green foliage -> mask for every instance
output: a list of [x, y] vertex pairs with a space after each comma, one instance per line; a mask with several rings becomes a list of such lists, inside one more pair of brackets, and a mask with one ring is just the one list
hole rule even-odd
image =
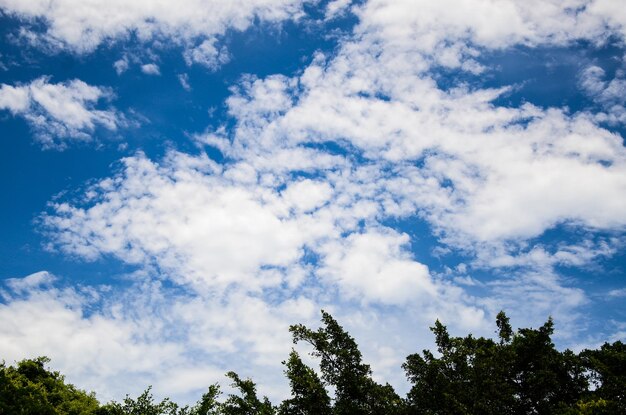
[[199, 402], [192, 408], [186, 407], [179, 407], [178, 405], [166, 398], [160, 402], [155, 402], [150, 387], [135, 399], [130, 398], [128, 394], [122, 403], [111, 402], [99, 408], [95, 415], [214, 415], [223, 414], [222, 409], [222, 405], [216, 399], [220, 394], [219, 386], [214, 384], [210, 386]]
[[580, 354], [585, 366], [591, 373], [591, 379], [597, 387], [593, 394], [600, 399], [607, 402], [607, 406], [614, 407], [617, 413], [626, 413], [626, 345], [620, 341], [611, 344], [607, 343], [603, 344], [599, 350], [585, 350]]
[[235, 372], [228, 372], [227, 376], [233, 380], [232, 386], [240, 390], [241, 396], [231, 394], [222, 406], [222, 413], [226, 415], [272, 415], [276, 413], [275, 409], [265, 396], [261, 401], [257, 396], [255, 383], [249, 379], [242, 380]]
[[513, 374], [516, 385], [515, 391], [519, 396], [515, 403], [519, 413], [524, 410], [542, 414], [554, 413], [560, 404], [573, 405], [588, 387], [588, 382], [583, 374], [584, 369], [578, 356], [568, 350], [562, 353], [557, 351], [551, 340], [551, 336], [553, 332], [553, 322], [550, 318], [543, 326], [536, 330], [530, 329], [522, 329], [515, 335], [511, 344], [513, 358], [512, 362]]
[[554, 324], [550, 318], [540, 329], [521, 329], [514, 335], [505, 314], [501, 312], [497, 317], [500, 341], [496, 343], [491, 339], [467, 337], [450, 337], [445, 327], [437, 321], [432, 328], [441, 357], [436, 357], [428, 351], [418, 354], [410, 355], [403, 366], [413, 386], [408, 396], [411, 407], [415, 413], [434, 414], [527, 414], [551, 414], [574, 405], [588, 387], [582, 363], [576, 355], [568, 350], [562, 353], [556, 350], [551, 338]]
[[619, 414], [623, 413], [612, 403], [601, 398], [588, 401], [578, 401], [574, 407], [564, 408], [557, 413], [560, 415], [606, 415]]
[[29, 359], [19, 362], [16, 367], [6, 366], [4, 362], [0, 364], [0, 414], [39, 415], [66, 415], [95, 414], [99, 405], [94, 395], [75, 388], [72, 384], [65, 384], [64, 377], [57, 372], [48, 371], [45, 366], [50, 360], [44, 357], [39, 357], [35, 359]]
[[337, 322], [329, 313], [322, 311], [322, 327], [315, 331], [301, 325], [294, 325], [290, 327], [294, 343], [303, 341], [313, 346], [312, 356], [320, 358], [320, 366], [323, 381], [335, 388], [335, 398], [332, 414], [391, 414], [400, 413], [404, 407], [404, 401], [398, 396], [390, 385], [379, 385], [372, 379], [370, 366], [362, 362], [362, 356], [355, 341]]
[[498, 335], [500, 339], [501, 344], [510, 342], [513, 335], [513, 330], [510, 324], [509, 319], [502, 310], [496, 315], [496, 324], [498, 328]]
[[292, 351], [288, 361], [282, 363], [287, 367], [285, 372], [291, 387], [292, 398], [286, 400], [280, 405], [279, 415], [329, 415], [332, 413], [331, 408], [331, 400], [322, 382], [314, 370], [303, 363], [300, 357], [296, 351]]
[[136, 399], [132, 399], [127, 395], [122, 404], [113, 402], [106, 405], [100, 409], [99, 415], [185, 415], [188, 413], [187, 408], [179, 409], [178, 405], [166, 398], [160, 402], [155, 402], [151, 392], [151, 386]]
[[201, 399], [194, 408], [190, 411], [189, 415], [217, 415], [221, 413], [221, 405], [217, 399], [221, 393], [219, 386], [220, 385], [214, 384], [209, 387], [207, 392], [203, 395]]
[[319, 362], [319, 372], [305, 364], [294, 349], [284, 363], [285, 373], [291, 388], [291, 396], [276, 407], [266, 397], [258, 398], [256, 384], [250, 379], [243, 379], [234, 372], [227, 373], [237, 394], [228, 394], [222, 401], [219, 384], [211, 385], [194, 407], [181, 407], [167, 398], [156, 402], [149, 388], [135, 399], [128, 396], [122, 401], [100, 405], [93, 394], [84, 392], [67, 383], [59, 373], [46, 369], [47, 358], [26, 359], [12, 366], [0, 363], [0, 415], [269, 415], [470, 414], [512, 414], [603, 415], [626, 413], [626, 347], [622, 342], [606, 343], [596, 350], [585, 350], [578, 355], [569, 350], [559, 352], [551, 340], [554, 328], [551, 318], [538, 329], [524, 328], [514, 332], [505, 313], [501, 312], [496, 316], [497, 339], [451, 336], [444, 324], [437, 320], [432, 328], [438, 353], [426, 350], [408, 356], [402, 366], [412, 387], [405, 399], [400, 397], [389, 384], [382, 385], [373, 380], [370, 366], [364, 362], [356, 342], [329, 313], [322, 311], [322, 326], [315, 330], [300, 324], [290, 327], [294, 343], [305, 342], [312, 347], [311, 355]]

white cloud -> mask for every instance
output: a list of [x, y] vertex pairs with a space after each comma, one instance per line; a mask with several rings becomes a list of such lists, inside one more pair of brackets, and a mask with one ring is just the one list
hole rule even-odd
[[113, 95], [109, 89], [90, 85], [77, 79], [61, 83], [50, 83], [48, 77], [40, 77], [29, 84], [13, 86], [2, 84], [0, 88], [0, 109], [10, 110], [14, 115], [22, 116], [28, 121], [42, 145], [47, 148], [63, 148], [68, 140], [91, 141], [91, 135], [98, 126], [115, 131], [124, 121], [124, 117], [114, 109], [110, 108], [105, 110], [97, 109], [96, 105], [101, 101], [111, 99]]
[[321, 249], [324, 255], [323, 265], [319, 273], [323, 276], [338, 281], [346, 298], [361, 299], [366, 302], [373, 300], [385, 303], [401, 304], [411, 300], [426, 303], [438, 299], [439, 294], [436, 284], [432, 281], [427, 267], [413, 260], [404, 246], [409, 242], [408, 236], [398, 234], [390, 230], [379, 229], [359, 234], [353, 234], [341, 241], [330, 242]]
[[593, 65], [586, 68], [582, 71], [581, 76], [581, 86], [583, 90], [587, 93], [591, 95], [596, 95], [601, 94], [606, 87], [604, 80], [605, 72], [603, 69], [597, 66]]
[[[337, 0], [327, 3], [326, 18], [330, 19], [350, 9], [355, 11], [360, 20], [357, 34], [377, 33], [393, 50], [403, 49], [426, 54], [437, 64], [477, 72], [483, 69], [472, 57], [478, 53], [474, 48], [504, 48], [518, 44], [533, 46], [546, 43], [561, 45], [580, 38], [599, 43], [608, 40], [607, 29], [620, 36], [626, 35], [626, 17], [618, 4], [610, 0], [538, 0], [519, 2], [514, 0], [442, 1], [434, 3], [427, 0], [371, 0], [359, 6], [352, 6], [348, 0]], [[0, 7], [6, 12], [25, 19], [42, 18], [46, 24], [45, 34], [23, 30], [22, 35], [37, 44], [43, 39], [55, 47], [65, 47], [81, 52], [91, 51], [106, 41], [126, 39], [135, 34], [140, 41], [149, 41], [165, 37], [186, 47], [185, 58], [188, 62], [200, 63], [214, 69], [228, 60], [228, 52], [215, 46], [216, 38], [225, 34], [228, 29], [244, 30], [257, 20], [274, 23], [289, 19], [296, 20], [304, 16], [303, 5], [309, 0], [246, 0], [235, 3], [223, 0], [186, 0], [172, 4], [168, 3], [158, 4], [148, 1], [137, 1], [130, 5], [121, 0], [109, 1], [95, 0], [87, 2], [64, 0], [48, 3], [40, 1], [1, 0]]]
[[558, 341], [572, 343], [584, 333], [586, 328], [586, 322], [581, 312], [581, 307], [589, 304], [589, 299], [582, 289], [569, 287], [564, 279], [551, 271], [541, 271], [525, 270], [525, 271], [509, 278], [503, 278], [489, 283], [491, 289], [490, 296], [481, 301], [493, 316], [499, 310], [505, 310], [513, 321], [520, 322], [531, 325], [544, 321], [550, 316], [555, 319], [556, 329], [555, 336]]
[[36, 20], [44, 22], [45, 28], [43, 33], [37, 28], [22, 30], [20, 35], [36, 45], [44, 44], [49, 47], [70, 49], [79, 53], [91, 52], [104, 43], [120, 41], [135, 37], [141, 42], [150, 42], [164, 38], [185, 48], [185, 58], [188, 62], [199, 63], [214, 69], [228, 60], [228, 53], [222, 48], [212, 50], [215, 37], [224, 35], [229, 29], [243, 31], [257, 21], [276, 23], [289, 19], [298, 20], [303, 14], [303, 4], [309, 0], [246, 0], [234, 2], [229, 0], [183, 0], [175, 2], [157, 2], [146, 0], [129, 2], [122, 0], [63, 0], [51, 2], [39, 1], [0, 0], [0, 8], [6, 13], [19, 17], [26, 23]]
[[[140, 155], [126, 159], [123, 171], [112, 179], [106, 179], [87, 190], [88, 198], [79, 204], [57, 203], [43, 221], [51, 239], [51, 246], [89, 260], [111, 254], [125, 262], [149, 267], [155, 265], [170, 278], [201, 293], [220, 294], [234, 288], [253, 294], [283, 288], [291, 292], [309, 284], [322, 287], [330, 293], [337, 290], [349, 299], [362, 299], [365, 303], [403, 305], [410, 300], [421, 299], [422, 307], [444, 306], [451, 310], [465, 309], [467, 302], [459, 289], [432, 278], [426, 266], [412, 259], [407, 248], [409, 237], [376, 225], [378, 215], [384, 212], [376, 197], [381, 187], [368, 181], [378, 172], [375, 167], [331, 171], [322, 179], [295, 179], [273, 174], [244, 163], [221, 167], [204, 156], [194, 157], [172, 152], [160, 165]], [[309, 264], [306, 252], [319, 256], [320, 264]], [[373, 224], [366, 232], [361, 230], [361, 221]]]
[[125, 56], [120, 59], [114, 62], [113, 66], [116, 71], [117, 74], [120, 75], [128, 70], [129, 66], [129, 62], [128, 58]]
[[606, 75], [604, 70], [597, 66], [589, 66], [582, 71], [581, 76], [581, 85], [584, 91], [597, 101], [606, 105], [617, 104], [624, 104], [626, 101], [625, 92], [626, 94], [626, 82], [624, 70], [620, 69], [615, 72], [617, 76], [610, 81], [605, 80]]
[[[69, 375], [72, 382], [82, 381], [81, 387], [95, 388], [107, 398], [121, 395], [120, 386], [136, 392], [141, 391], [141, 386], [135, 386], [132, 381], [144, 383], [144, 372], [154, 371], [161, 365], [157, 362], [173, 362], [180, 359], [181, 348], [168, 341], [156, 342], [150, 327], [139, 320], [135, 321], [114, 315], [117, 306], [87, 316], [87, 310], [97, 302], [103, 293], [92, 288], [73, 288], [61, 289], [49, 286], [42, 288], [31, 282], [44, 276], [50, 281], [50, 274], [42, 272], [26, 277], [23, 281], [14, 280], [10, 287], [15, 291], [0, 307], [0, 352], [7, 361], [42, 355], [51, 357], [56, 368], [60, 368]], [[126, 372], [126, 379], [119, 376]]]
[[[473, 1], [442, 1], [435, 3], [424, 0], [416, 1], [370, 0], [358, 9], [358, 15], [361, 20], [360, 31], [377, 31], [392, 44], [407, 44], [408, 39], [420, 39], [413, 47], [428, 51], [434, 51], [445, 43], [455, 44], [459, 41], [470, 41], [487, 48], [497, 48], [520, 43], [534, 45], [546, 42], [561, 43], [581, 37], [600, 40], [606, 37], [605, 24], [617, 33], [624, 34], [626, 17], [619, 5], [609, 0], [530, 1], [522, 3], [510, 0], [495, 3], [487, 0]], [[160, 36], [168, 36], [177, 39], [190, 40], [200, 37], [212, 39], [230, 27], [240, 31], [246, 29], [255, 18], [271, 22], [302, 17], [304, 0], [248, 0], [236, 3], [220, 0], [205, 2], [198, 0], [187, 0], [173, 4], [156, 4], [145, 1], [137, 1], [130, 5], [120, 0], [104, 2], [100, 1], [80, 2], [73, 0], [63, 0], [52, 3], [3, 0], [0, 5], [6, 12], [27, 18], [43, 18], [47, 24], [46, 37], [78, 50], [92, 50], [104, 41], [126, 38], [132, 33], [145, 40]], [[348, 7], [349, 1], [337, 0], [327, 4], [327, 14], [331, 16]]]
[[469, 68], [473, 67], [474, 46], [490, 49], [501, 49], [520, 44], [534, 46], [545, 44], [562, 45], [578, 39], [587, 39], [599, 44], [609, 38], [606, 23], [614, 34], [621, 36], [626, 35], [626, 16], [617, 4], [609, 0], [541, 0], [521, 2], [513, 0], [493, 1], [486, 0], [470, 1], [449, 0], [434, 2], [426, 0], [372, 0], [365, 3], [357, 13], [361, 21], [357, 31], [364, 34], [373, 35], [382, 39], [390, 50], [404, 50], [425, 54], [437, 64], [447, 67], [464, 68], [464, 63], [470, 62]]
[[332, 19], [336, 17], [344, 14], [349, 8], [351, 6], [352, 0], [333, 0], [328, 3], [326, 7], [325, 15], [325, 19]]
[[332, 193], [332, 188], [326, 182], [317, 182], [309, 179], [305, 179], [291, 184], [282, 192], [282, 196], [285, 201], [296, 209], [303, 212], [307, 212], [318, 208], [331, 199]]
[[[68, 381], [98, 392], [99, 400], [122, 399], [125, 394], [135, 395], [151, 384], [157, 397], [167, 396], [179, 402], [192, 403], [213, 383], [227, 384], [224, 373], [232, 369], [244, 376], [252, 376], [259, 386], [259, 392], [276, 401], [285, 398], [289, 388], [281, 363], [293, 347], [288, 330], [290, 324], [303, 323], [309, 326], [317, 325], [320, 308], [330, 309], [348, 331], [356, 336], [367, 360], [373, 363], [374, 373], [382, 381], [392, 380], [399, 388], [407, 387], [400, 368], [402, 354], [389, 357], [390, 348], [405, 354], [415, 351], [417, 346], [432, 343], [427, 327], [437, 317], [446, 319], [454, 331], [462, 326], [480, 329], [484, 317], [479, 310], [467, 307], [460, 310], [442, 308], [426, 312], [420, 307], [410, 307], [399, 317], [381, 315], [373, 308], [328, 303], [324, 299], [324, 289], [286, 296], [279, 291], [271, 291], [272, 301], [234, 289], [220, 297], [166, 288], [144, 273], [139, 273], [130, 287], [111, 288], [106, 286], [63, 288], [54, 285], [50, 274], [42, 272], [13, 282], [0, 307], [0, 353], [8, 362], [45, 354], [52, 359], [53, 368], [67, 375]], [[50, 280], [43, 284], [33, 284], [43, 276]], [[408, 326], [416, 328], [402, 336]]]
[[46, 271], [42, 271], [27, 276], [22, 278], [11, 278], [4, 281], [7, 286], [13, 291], [17, 293], [24, 293], [42, 286], [48, 286], [56, 281], [56, 277]]
[[30, 103], [30, 99], [28, 89], [23, 87], [14, 87], [3, 83], [0, 87], [0, 109], [8, 110], [15, 114], [23, 112], [27, 110]]
[[600, 122], [608, 123], [612, 125], [619, 124], [626, 124], [626, 62], [616, 71], [614, 79], [606, 80], [606, 72], [601, 68], [594, 65], [588, 67], [581, 71], [580, 78], [580, 86], [583, 91], [605, 111], [594, 114], [595, 119]]
[[[586, 11], [590, 16], [592, 16], [606, 24], [612, 29], [623, 36], [626, 36], [626, 13], [620, 5], [610, 0], [594, 0], [588, 3]], [[589, 22], [584, 22], [589, 25]]]
[[622, 289], [618, 289], [610, 290], [607, 294], [608, 296], [614, 298], [621, 298], [626, 297], [626, 288], [620, 288]]
[[148, 63], [150, 64], [145, 64], [141, 65], [141, 70], [144, 74], [151, 75], [160, 75], [160, 71], [159, 66], [153, 63]]
[[216, 45], [217, 39], [213, 38], [202, 41], [202, 43], [185, 51], [183, 55], [187, 65], [191, 65], [195, 63], [203, 65], [211, 70], [216, 70], [221, 66], [229, 62], [230, 58], [229, 54], [225, 47], [218, 48]]
[[103, 199], [91, 208], [81, 209], [65, 204], [55, 206], [57, 216], [48, 216], [45, 223], [56, 231], [55, 241], [63, 250], [91, 258], [104, 254], [112, 254], [129, 263], [150, 263], [155, 260], [158, 265], [183, 281], [214, 289], [224, 289], [230, 284], [241, 284], [249, 289], [262, 288], [266, 283], [277, 284], [274, 280], [266, 282], [253, 278], [260, 267], [288, 267], [298, 260], [303, 245], [314, 233], [310, 223], [299, 223], [284, 216], [289, 212], [279, 202], [277, 196], [254, 186], [240, 186], [219, 176], [219, 167], [206, 158], [197, 159], [173, 156], [169, 165], [157, 166], [142, 156], [126, 159], [124, 175], [100, 183], [94, 190]]
[[178, 74], [178, 76], [177, 76], [180, 83], [184, 90], [189, 91], [191, 91], [191, 86], [189, 83], [189, 78], [188, 74], [184, 73], [182, 74]]
[[[391, 216], [420, 213], [454, 245], [462, 245], [521, 240], [537, 236], [561, 223], [577, 223], [591, 228], [612, 229], [626, 225], [626, 179], [626, 156], [621, 137], [595, 125], [592, 117], [585, 113], [570, 115], [560, 109], [543, 109], [527, 104], [519, 108], [498, 107], [490, 103], [507, 90], [440, 90], [430, 78], [411, 65], [400, 65], [397, 59], [371, 54], [359, 44], [346, 44], [333, 61], [313, 63], [298, 80], [271, 76], [265, 80], [245, 81], [236, 95], [228, 100], [230, 111], [239, 121], [230, 152], [241, 157], [283, 147], [314, 143], [335, 142], [348, 151], [358, 150], [381, 171], [392, 168], [392, 178], [373, 171], [370, 186], [379, 185], [378, 196]], [[293, 97], [293, 85], [299, 81], [304, 90]], [[411, 164], [416, 161], [424, 164], [418, 168]]]
[[548, 271], [557, 266], [580, 267], [593, 263], [600, 259], [607, 258], [615, 254], [623, 244], [618, 238], [601, 239], [594, 241], [589, 239], [567, 244], [563, 242], [554, 247], [547, 247], [539, 243], [527, 246], [528, 250], [521, 249], [513, 253], [501, 247], [493, 247], [487, 252], [479, 250], [477, 254], [478, 263], [483, 267], [494, 268], [505, 267], [509, 268], [522, 267], [538, 270]]

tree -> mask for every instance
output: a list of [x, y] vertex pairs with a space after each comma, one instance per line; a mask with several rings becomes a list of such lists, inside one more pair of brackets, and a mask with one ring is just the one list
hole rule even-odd
[[221, 408], [223, 415], [272, 415], [276, 413], [276, 410], [265, 396], [261, 401], [257, 396], [255, 383], [250, 379], [242, 379], [233, 371], [227, 373], [227, 376], [232, 379], [232, 386], [240, 390], [241, 396], [230, 394]]
[[47, 370], [45, 366], [50, 360], [45, 357], [40, 357], [33, 359], [26, 359], [17, 363], [17, 367], [7, 366], [3, 361], [0, 365], [0, 414], [41, 415], [64, 415], [95, 414], [99, 405], [93, 393], [89, 394], [84, 391], [77, 389], [71, 384], [66, 384], [64, 378], [59, 372]]
[[303, 341], [313, 346], [312, 356], [320, 358], [320, 366], [323, 381], [335, 388], [335, 397], [332, 413], [340, 415], [347, 414], [390, 414], [401, 413], [404, 409], [404, 402], [395, 392], [389, 384], [379, 385], [372, 379], [370, 366], [362, 362], [362, 356], [355, 341], [337, 322], [330, 314], [322, 310], [322, 320], [323, 326], [316, 330], [312, 330], [300, 324], [290, 326], [294, 344]]
[[409, 355], [403, 367], [409, 380], [413, 385], [408, 394], [408, 400], [412, 413], [427, 414], [460, 414], [475, 413], [494, 414], [507, 413], [507, 409], [510, 404], [506, 399], [508, 395], [506, 364], [498, 364], [498, 345], [490, 339], [475, 338], [470, 335], [465, 338], [450, 337], [445, 326], [437, 320], [431, 330], [434, 334], [438, 352], [441, 357], [436, 357], [431, 351], [423, 350], [422, 355], [418, 353]]
[[554, 324], [550, 317], [547, 322], [538, 329], [520, 329], [513, 339], [510, 345], [514, 359], [512, 363], [514, 379], [516, 386], [516, 413], [530, 413], [549, 414], [557, 412], [558, 408], [574, 405], [588, 386], [582, 363], [575, 354], [568, 350], [562, 353], [557, 350], [551, 340]]
[[188, 412], [188, 408], [179, 408], [177, 404], [166, 398], [159, 402], [155, 402], [154, 398], [151, 392], [151, 387], [148, 387], [144, 392], [135, 399], [130, 398], [127, 394], [122, 404], [112, 402], [102, 407], [98, 415], [186, 415]]
[[218, 384], [214, 384], [209, 387], [207, 392], [203, 395], [199, 402], [191, 410], [189, 415], [216, 415], [221, 414], [221, 404], [216, 400], [221, 393], [220, 388]]
[[612, 344], [606, 343], [601, 346], [599, 350], [585, 350], [580, 354], [584, 367], [590, 371], [590, 377], [596, 388], [590, 396], [593, 399], [601, 400], [605, 406], [616, 413], [626, 413], [626, 345], [619, 340]]
[[331, 400], [322, 382], [313, 369], [304, 364], [296, 351], [292, 350], [289, 357], [289, 360], [283, 363], [287, 368], [285, 373], [290, 382], [292, 398], [286, 400], [280, 405], [279, 415], [329, 415], [332, 413], [331, 406]]
[[149, 387], [140, 395], [136, 399], [132, 399], [127, 395], [122, 403], [112, 402], [102, 406], [96, 411], [95, 415], [219, 415], [223, 414], [221, 404], [216, 400], [220, 393], [219, 385], [215, 384], [209, 387], [207, 391], [196, 405], [191, 408], [187, 407], [180, 407], [168, 398], [163, 399], [161, 402], [155, 402], [151, 392], [151, 387]]
[[501, 344], [508, 343], [510, 342], [513, 335], [513, 330], [508, 318], [502, 309], [496, 316], [496, 324], [498, 328], [498, 334]]
[[408, 395], [408, 400], [413, 412], [427, 414], [551, 414], [574, 406], [588, 386], [580, 359], [570, 351], [558, 352], [552, 342], [553, 324], [551, 318], [539, 329], [521, 329], [514, 334], [505, 313], [499, 312], [496, 321], [498, 328], [499, 342], [484, 338], [474, 338], [471, 334], [465, 337], [450, 337], [445, 326], [438, 321], [432, 328], [440, 357], [436, 357], [425, 349], [422, 354], [411, 354], [403, 366], [409, 380], [413, 385]]

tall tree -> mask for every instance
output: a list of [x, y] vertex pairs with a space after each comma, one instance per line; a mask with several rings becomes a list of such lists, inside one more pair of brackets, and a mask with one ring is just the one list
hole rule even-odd
[[389, 384], [383, 385], [378, 384], [372, 379], [370, 366], [362, 362], [362, 356], [355, 341], [337, 322], [330, 314], [322, 310], [322, 326], [317, 330], [312, 330], [300, 324], [289, 327], [295, 343], [303, 341], [313, 346], [312, 356], [320, 358], [320, 366], [323, 381], [335, 388], [335, 395], [333, 413], [338, 415], [369, 414], [390, 414], [401, 413], [404, 409], [404, 402], [395, 392]]
[[553, 322], [550, 317], [547, 322], [538, 329], [525, 328], [518, 331], [510, 344], [513, 358], [512, 366], [516, 388], [516, 413], [533, 413], [546, 414], [555, 413], [559, 408], [574, 405], [588, 385], [581, 362], [575, 354], [568, 350], [561, 353], [555, 347], [551, 339], [554, 328]]

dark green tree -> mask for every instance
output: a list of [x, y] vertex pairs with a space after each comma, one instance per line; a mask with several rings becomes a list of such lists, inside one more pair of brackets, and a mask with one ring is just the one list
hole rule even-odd
[[272, 415], [276, 413], [276, 410], [266, 396], [262, 400], [258, 398], [256, 391], [256, 384], [250, 379], [242, 379], [233, 371], [227, 373], [227, 376], [232, 379], [232, 386], [240, 391], [241, 396], [230, 394], [220, 409], [224, 415]]
[[503, 356], [499, 354], [499, 345], [490, 339], [476, 338], [470, 335], [464, 338], [450, 337], [445, 326], [437, 320], [431, 329], [434, 333], [439, 357], [427, 350], [416, 354], [409, 355], [403, 366], [409, 380], [413, 385], [408, 394], [408, 399], [413, 413], [426, 414], [464, 414], [473, 413], [496, 414], [509, 413], [511, 402], [505, 398], [511, 395], [506, 362], [498, 362]]
[[419, 414], [553, 414], [574, 406], [588, 386], [581, 361], [572, 351], [559, 352], [552, 343], [553, 323], [550, 318], [540, 329], [521, 329], [514, 334], [505, 313], [501, 312], [497, 317], [499, 342], [484, 338], [474, 338], [471, 334], [465, 337], [451, 337], [444, 326], [438, 320], [431, 329], [435, 335], [439, 358], [426, 350], [421, 354], [410, 355], [403, 366], [412, 385], [408, 398], [412, 411]]
[[292, 350], [289, 359], [285, 362], [286, 368], [285, 374], [289, 380], [291, 388], [292, 398], [286, 400], [280, 405], [279, 415], [329, 415], [332, 413], [331, 406], [331, 400], [322, 382], [314, 370], [303, 363], [297, 352]]
[[6, 365], [3, 361], [0, 365], [0, 415], [18, 415], [64, 415], [95, 414], [99, 405], [93, 393], [90, 394], [76, 388], [71, 384], [65, 383], [64, 377], [58, 372], [49, 370], [44, 367], [50, 360], [45, 357], [40, 357], [33, 359], [26, 359], [18, 362], [16, 367]]
[[496, 324], [498, 328], [498, 334], [501, 344], [508, 343], [510, 342], [513, 335], [513, 330], [509, 320], [505, 313], [501, 310], [496, 317]]
[[553, 332], [553, 322], [551, 318], [539, 329], [526, 328], [518, 330], [510, 345], [513, 358], [512, 367], [514, 376], [516, 400], [515, 413], [530, 413], [547, 414], [556, 413], [560, 408], [574, 405], [588, 386], [581, 360], [575, 354], [568, 350], [561, 353], [555, 347], [551, 339]]
[[404, 402], [395, 392], [389, 384], [383, 385], [378, 384], [372, 379], [370, 366], [362, 362], [362, 356], [355, 341], [337, 322], [330, 314], [322, 310], [322, 320], [323, 326], [316, 331], [299, 324], [290, 327], [294, 343], [304, 341], [313, 347], [312, 355], [319, 358], [323, 382], [334, 387], [335, 393], [333, 413], [338, 415], [377, 414], [392, 414], [401, 413], [404, 409]]
[[216, 400], [220, 393], [219, 385], [214, 384], [210, 386], [199, 402], [191, 408], [187, 407], [180, 407], [168, 398], [166, 398], [159, 402], [155, 401], [150, 387], [135, 399], [130, 398], [128, 394], [122, 403], [112, 402], [102, 406], [94, 413], [97, 415], [218, 415], [223, 414], [221, 404]]
[[626, 413], [626, 345], [619, 340], [612, 344], [606, 343], [601, 346], [599, 350], [584, 350], [580, 355], [585, 367], [590, 373], [591, 380], [597, 388], [590, 394], [588, 400], [593, 400], [603, 402], [602, 406], [607, 408], [614, 413]]
[[128, 394], [122, 403], [113, 402], [103, 406], [97, 415], [187, 415], [188, 408], [181, 408], [175, 403], [166, 398], [159, 402], [155, 402], [154, 398], [151, 392], [151, 387], [149, 387], [140, 395], [134, 400]]
[[220, 388], [218, 384], [214, 384], [209, 387], [207, 392], [203, 394], [202, 398], [200, 400], [191, 410], [189, 415], [217, 415], [221, 414], [221, 405], [217, 399], [221, 393]]

